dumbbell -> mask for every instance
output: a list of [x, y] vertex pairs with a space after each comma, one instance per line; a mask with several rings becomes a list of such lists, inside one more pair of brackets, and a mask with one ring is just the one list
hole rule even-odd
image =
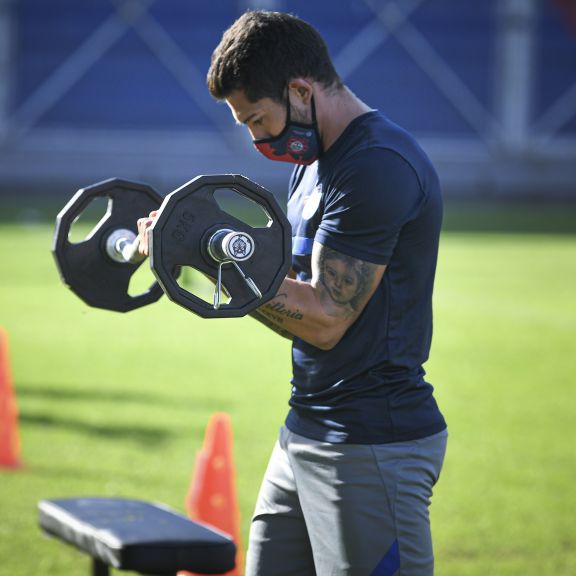
[[[62, 279], [74, 293], [91, 306], [124, 312], [154, 302], [164, 293], [174, 302], [205, 318], [244, 316], [273, 297], [290, 268], [291, 239], [290, 224], [274, 197], [269, 191], [241, 175], [222, 175], [198, 176], [162, 199], [150, 186], [128, 180], [110, 179], [79, 190], [58, 215], [52, 250]], [[154, 209], [159, 213], [149, 232], [150, 267], [157, 281], [144, 293], [133, 297], [128, 294], [130, 279], [142, 262], [137, 245], [137, 218], [148, 215]], [[266, 226], [252, 226], [222, 209], [213, 194], [220, 189], [229, 190], [256, 203], [268, 217]], [[108, 197], [107, 213], [83, 242], [72, 243], [69, 239], [71, 225], [95, 197]], [[210, 304], [178, 282], [180, 269], [186, 265], [213, 279], [215, 284], [214, 301]], [[223, 291], [230, 297], [227, 303], [222, 302]]]

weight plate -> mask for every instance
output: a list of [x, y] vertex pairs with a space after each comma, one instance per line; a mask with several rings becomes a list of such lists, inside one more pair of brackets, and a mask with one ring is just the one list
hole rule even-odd
[[[57, 216], [52, 251], [62, 280], [78, 296], [90, 306], [124, 312], [149, 304], [158, 300], [164, 292], [156, 281], [144, 293], [133, 296], [129, 294], [130, 279], [142, 263], [121, 263], [113, 261], [108, 255], [105, 248], [106, 240], [110, 234], [119, 229], [129, 230], [137, 234], [137, 219], [146, 216], [161, 205], [162, 197], [150, 186], [140, 183], [116, 178], [112, 178], [79, 190]], [[69, 238], [71, 227], [75, 220], [79, 218], [93, 199], [99, 197], [108, 198], [108, 208], [106, 213], [86, 239], [77, 243], [71, 242]]]
[[[150, 234], [150, 250], [151, 268], [167, 296], [176, 303], [205, 318], [241, 317], [247, 314], [275, 296], [291, 265], [291, 232], [288, 220], [272, 194], [264, 188], [241, 175], [220, 175], [198, 176], [170, 194], [165, 198]], [[171, 270], [187, 265], [217, 281], [219, 263], [209, 255], [208, 241], [220, 230], [231, 230], [245, 235], [253, 241], [253, 254], [246, 260], [237, 259], [239, 268], [231, 263], [222, 264], [222, 284], [231, 301], [216, 308], [212, 304], [180, 285]], [[255, 202], [269, 216], [268, 226], [254, 227], [221, 209], [213, 194], [219, 189], [230, 190]], [[252, 281], [257, 291], [244, 278], [244, 274]]]

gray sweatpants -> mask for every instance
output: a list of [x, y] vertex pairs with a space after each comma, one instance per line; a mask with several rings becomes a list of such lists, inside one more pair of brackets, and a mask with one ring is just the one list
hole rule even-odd
[[428, 510], [433, 487], [439, 476], [446, 448], [447, 431], [413, 441], [376, 445], [332, 444], [308, 439], [282, 428], [261, 487], [250, 533], [245, 576], [433, 576], [434, 564]]

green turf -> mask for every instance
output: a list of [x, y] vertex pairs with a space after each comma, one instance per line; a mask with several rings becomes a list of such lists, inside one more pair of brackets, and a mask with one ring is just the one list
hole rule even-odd
[[[210, 415], [220, 410], [230, 413], [233, 419], [238, 486], [245, 540], [260, 476], [286, 409], [289, 392], [289, 344], [252, 320], [201, 320], [166, 300], [125, 315], [88, 308], [61, 284], [50, 254], [51, 230], [49, 225], [14, 226], [4, 223], [0, 225], [0, 323], [10, 334], [12, 370], [18, 399], [24, 470], [0, 473], [0, 576], [40, 575], [59, 576], [87, 573], [88, 561], [77, 552], [42, 536], [35, 523], [38, 499], [78, 495], [115, 495], [157, 500], [182, 510], [194, 463]], [[448, 455], [432, 508], [438, 576], [568, 576], [576, 573], [576, 493], [573, 484], [576, 473], [574, 406], [576, 401], [574, 341], [576, 334], [576, 236], [566, 235], [524, 234], [479, 234], [448, 232], [443, 237], [435, 300], [435, 339], [427, 372], [451, 428]]]

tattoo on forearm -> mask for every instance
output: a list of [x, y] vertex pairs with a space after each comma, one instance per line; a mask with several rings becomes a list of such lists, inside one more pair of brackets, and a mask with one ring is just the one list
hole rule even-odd
[[287, 330], [286, 330], [276, 323], [282, 323], [282, 319], [275, 319], [276, 321], [270, 318], [262, 311], [264, 309], [259, 309], [252, 312], [251, 315], [253, 317], [263, 324], [267, 327], [271, 329], [278, 334], [286, 338], [291, 339], [293, 338], [293, 334]]
[[294, 310], [289, 308], [282, 302], [287, 300], [287, 293], [281, 293], [276, 295], [274, 299], [266, 304], [265, 307], [267, 311], [275, 313], [276, 316], [281, 317], [285, 317], [290, 318], [294, 320], [303, 320], [303, 315], [299, 309]]
[[276, 295], [273, 299], [253, 312], [252, 315], [262, 323], [284, 337], [289, 338], [293, 338], [293, 333], [283, 327], [285, 320], [289, 319], [298, 321], [303, 320], [304, 316], [302, 312], [298, 309], [291, 309], [285, 304], [287, 297], [287, 293], [281, 293]]
[[324, 246], [318, 255], [319, 273], [319, 280], [323, 289], [323, 295], [339, 308], [346, 309], [356, 312], [369, 291], [373, 281], [375, 272], [375, 266], [368, 263], [343, 254]]

